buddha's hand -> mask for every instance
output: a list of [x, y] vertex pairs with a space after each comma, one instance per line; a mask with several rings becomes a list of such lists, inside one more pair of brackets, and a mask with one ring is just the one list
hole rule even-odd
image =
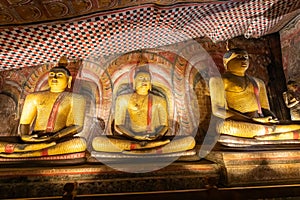
[[278, 119], [271, 116], [268, 116], [266, 117], [252, 118], [252, 120], [260, 123], [277, 123], [280, 121]]
[[148, 135], [138, 136], [134, 136], [134, 139], [141, 140], [153, 140], [157, 138], [157, 137], [147, 134]]
[[37, 142], [35, 143], [42, 142], [46, 142], [50, 141], [50, 137], [45, 136], [41, 137], [40, 137], [36, 134], [32, 135], [25, 135], [21, 136], [22, 141], [27, 142]]

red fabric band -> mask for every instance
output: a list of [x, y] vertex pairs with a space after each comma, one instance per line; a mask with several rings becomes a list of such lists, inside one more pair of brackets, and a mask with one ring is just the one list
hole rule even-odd
[[130, 145], [130, 150], [132, 150], [136, 149], [136, 144], [132, 143]]
[[150, 93], [148, 96], [148, 104], [147, 119], [147, 131], [150, 132], [151, 132], [151, 128], [152, 114], [152, 96]]
[[55, 101], [50, 114], [47, 125], [46, 132], [52, 132], [54, 129], [56, 119], [58, 111], [58, 109], [60, 105], [60, 104], [66, 95], [66, 93], [62, 93], [57, 97], [56, 101]]
[[6, 144], [5, 147], [5, 153], [13, 153], [14, 152], [15, 144]]
[[293, 139], [299, 139], [299, 132], [295, 131], [293, 131]]
[[41, 154], [43, 154], [40, 156], [48, 156], [48, 149], [46, 148], [47, 149], [43, 149]]
[[269, 134], [269, 130], [267, 126], [265, 126], [265, 135], [268, 135]]

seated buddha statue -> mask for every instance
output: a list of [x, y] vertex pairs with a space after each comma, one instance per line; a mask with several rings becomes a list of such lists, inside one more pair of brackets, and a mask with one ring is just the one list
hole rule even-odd
[[165, 136], [169, 129], [168, 108], [166, 99], [151, 92], [152, 88], [151, 79], [151, 75], [147, 66], [141, 66], [135, 71], [133, 87], [135, 92], [119, 95], [116, 99], [114, 113], [114, 124], [113, 126], [115, 137], [107, 137], [105, 136], [95, 137], [93, 141], [93, 146], [94, 150], [102, 152], [117, 152], [137, 154], [140, 153], [153, 153], [158, 154], [179, 152], [189, 150], [194, 148], [195, 144], [194, 138], [190, 136], [171, 140]]
[[80, 152], [84, 152], [86, 149], [86, 142], [83, 138], [75, 137], [73, 136], [82, 130], [84, 121], [85, 105], [85, 99], [81, 95], [66, 91], [66, 89], [71, 87], [72, 76], [66, 66], [68, 63], [65, 57], [62, 57], [57, 66], [52, 68], [48, 75], [49, 90], [35, 92], [27, 95], [23, 107], [20, 120], [20, 125], [19, 129], [20, 133], [20, 137], [18, 142], [14, 142], [0, 141], [0, 157], [15, 158], [37, 157], [67, 154]]
[[289, 80], [287, 84], [287, 91], [283, 93], [283, 97], [286, 105], [290, 110], [290, 115], [292, 120], [300, 120], [300, 94], [298, 90], [298, 85], [296, 81]]
[[[281, 123], [276, 117], [270, 109], [266, 90], [264, 82], [259, 79], [246, 74], [246, 72], [249, 66], [249, 60], [248, 53], [242, 49], [235, 48], [227, 51], [224, 56], [223, 60], [226, 71], [221, 77], [212, 77], [210, 80], [210, 88], [212, 107], [212, 114], [222, 120], [217, 123], [216, 131], [221, 135], [219, 142], [231, 146], [235, 146], [244, 145], [240, 143], [251, 141], [249, 144], [279, 144], [283, 141], [298, 139], [299, 135], [300, 125], [295, 123]], [[225, 135], [230, 137], [221, 137]], [[278, 141], [276, 142], [269, 142], [271, 141]]]

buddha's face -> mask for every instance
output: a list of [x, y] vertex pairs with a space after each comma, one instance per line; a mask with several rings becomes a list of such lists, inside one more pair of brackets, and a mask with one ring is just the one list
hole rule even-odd
[[232, 56], [233, 57], [227, 64], [227, 71], [229, 71], [235, 73], [243, 73], [248, 69], [249, 65], [249, 57], [247, 52], [246, 51], [243, 51], [239, 52], [234, 52]]
[[68, 76], [64, 70], [56, 69], [50, 71], [48, 77], [48, 83], [50, 87], [50, 91], [53, 92], [61, 92], [65, 90], [68, 85], [70, 77], [71, 76]]
[[148, 92], [151, 88], [151, 78], [149, 73], [143, 72], [139, 72], [136, 76], [134, 80], [135, 82], [135, 89], [137, 93], [143, 95], [148, 94]]

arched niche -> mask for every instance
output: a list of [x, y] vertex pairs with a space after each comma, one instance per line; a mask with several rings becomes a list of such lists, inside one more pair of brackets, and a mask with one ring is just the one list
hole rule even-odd
[[105, 134], [112, 134], [111, 125], [113, 118], [115, 102], [116, 96], [121, 92], [132, 92], [132, 82], [135, 68], [139, 67], [141, 57], [146, 61], [152, 76], [152, 86], [157, 92], [162, 94], [166, 99], [168, 103], [168, 112], [172, 131], [169, 134], [174, 135], [177, 122], [180, 126], [180, 130], [176, 134], [183, 135], [192, 135], [197, 131], [199, 124], [199, 109], [197, 101], [197, 96], [195, 92], [194, 82], [195, 74], [197, 71], [187, 60], [174, 53], [157, 49], [144, 49], [141, 51], [135, 51], [124, 54], [117, 57], [104, 67], [105, 71], [99, 79], [107, 81], [107, 83], [102, 83], [103, 89], [106, 88], [101, 93], [107, 101], [103, 102], [105, 104], [104, 108], [110, 108], [108, 115], [102, 117], [107, 125]]

